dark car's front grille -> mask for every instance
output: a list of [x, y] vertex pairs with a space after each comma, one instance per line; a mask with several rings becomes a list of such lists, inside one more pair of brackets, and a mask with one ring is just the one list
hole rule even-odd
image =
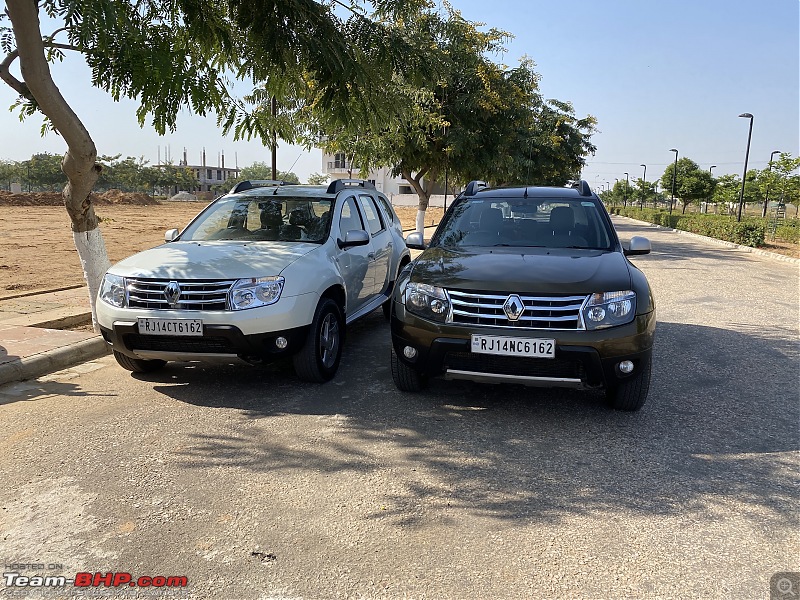
[[128, 307], [146, 309], [173, 309], [193, 311], [221, 311], [226, 310], [228, 293], [235, 280], [177, 280], [180, 292], [176, 304], [172, 307], [165, 294], [165, 290], [170, 283], [175, 280], [163, 279], [152, 279], [126, 278]]
[[563, 359], [554, 359], [489, 355], [466, 352], [448, 352], [445, 358], [445, 368], [449, 369], [491, 374], [536, 377], [584, 379], [585, 373], [583, 366], [579, 361]]
[[499, 293], [470, 292], [455, 290], [447, 290], [452, 303], [453, 324], [476, 325], [499, 327], [515, 327], [535, 329], [553, 329], [570, 330], [583, 329], [579, 311], [587, 296], [538, 296], [518, 295], [524, 306], [524, 310], [516, 321], [509, 320], [504, 311], [503, 306], [512, 294]]
[[124, 340], [126, 346], [132, 350], [142, 350], [168, 352], [229, 354], [234, 353], [230, 340], [224, 337], [202, 337], [158, 336], [135, 334], [127, 334]]

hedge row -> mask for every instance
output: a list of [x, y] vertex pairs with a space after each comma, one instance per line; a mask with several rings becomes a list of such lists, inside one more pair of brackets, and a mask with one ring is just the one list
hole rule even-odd
[[686, 214], [675, 213], [671, 215], [663, 210], [615, 207], [610, 207], [610, 213], [650, 222], [659, 225], [690, 232], [751, 247], [759, 247], [765, 244], [766, 220], [758, 218], [748, 218], [738, 223], [732, 216], [696, 213]]

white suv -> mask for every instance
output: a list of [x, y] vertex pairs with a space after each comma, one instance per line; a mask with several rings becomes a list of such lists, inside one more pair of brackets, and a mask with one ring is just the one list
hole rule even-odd
[[331, 379], [339, 368], [345, 325], [388, 303], [397, 274], [410, 260], [398, 218], [387, 198], [366, 181], [336, 180], [329, 186], [292, 186], [277, 182], [241, 182], [228, 194], [211, 203], [180, 234], [174, 229], [166, 233], [166, 244], [134, 255], [114, 265], [104, 276], [97, 304], [97, 318], [103, 335], [119, 364], [132, 372], [157, 370], [168, 361], [242, 360], [254, 363], [292, 356], [296, 372], [303, 380], [321, 382]]

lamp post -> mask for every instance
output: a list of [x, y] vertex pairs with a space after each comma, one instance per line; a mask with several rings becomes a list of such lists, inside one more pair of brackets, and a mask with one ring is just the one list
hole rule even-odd
[[643, 206], [644, 202], [646, 186], [646, 165], [644, 164], [639, 165], [644, 168], [642, 183], [642, 197], [640, 203], [640, 210], [643, 210]]
[[742, 180], [737, 217], [737, 221], [740, 222], [742, 217], [742, 213], [744, 202], [744, 193], [747, 169], [753, 126], [753, 115], [749, 113], [743, 113], [738, 116], [742, 118], [747, 118], [750, 120], [748, 138]]
[[[768, 207], [769, 189], [770, 179], [768, 178], [767, 182], [767, 186], [765, 195], [765, 199], [762, 212], [762, 218], [765, 218], [767, 213]], [[775, 154], [780, 154], [780, 151], [776, 150], [771, 153], [769, 163], [768, 172], [771, 173], [772, 164], [772, 160]]]
[[677, 169], [678, 153], [677, 149], [674, 148], [669, 150], [675, 153], [675, 157], [673, 173], [672, 184], [671, 198], [669, 210], [669, 215], [671, 216], [673, 208], [674, 200], [675, 196], [676, 180]]
[[626, 186], [624, 195], [624, 199], [623, 206], [626, 207], [627, 205], [627, 201], [629, 186], [629, 175], [627, 172], [623, 174], [627, 175], [626, 176]]
[[[713, 184], [713, 179], [712, 170], [718, 166], [712, 164], [709, 168], [709, 175], [712, 182]], [[707, 203], [710, 203], [712, 200], [712, 196], [709, 196]], [[716, 203], [715, 205], [715, 215], [716, 213]], [[706, 213], [707, 211], [707, 206], [706, 208]]]

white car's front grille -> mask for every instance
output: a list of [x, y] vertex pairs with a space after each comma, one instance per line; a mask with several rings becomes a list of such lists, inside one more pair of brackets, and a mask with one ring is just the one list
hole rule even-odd
[[[572, 330], [583, 329], [582, 321], [580, 317], [580, 309], [586, 299], [586, 295], [576, 296], [532, 296], [500, 293], [469, 292], [454, 290], [448, 290], [452, 306], [452, 323], [456, 324], [501, 327], [517, 327], [535, 329]], [[516, 320], [511, 320], [503, 308], [511, 296], [517, 296], [524, 307]]]
[[222, 311], [227, 309], [228, 305], [227, 300], [229, 290], [236, 280], [181, 280], [126, 278], [127, 306], [131, 308], [154, 309], [173, 309], [193, 311]]

